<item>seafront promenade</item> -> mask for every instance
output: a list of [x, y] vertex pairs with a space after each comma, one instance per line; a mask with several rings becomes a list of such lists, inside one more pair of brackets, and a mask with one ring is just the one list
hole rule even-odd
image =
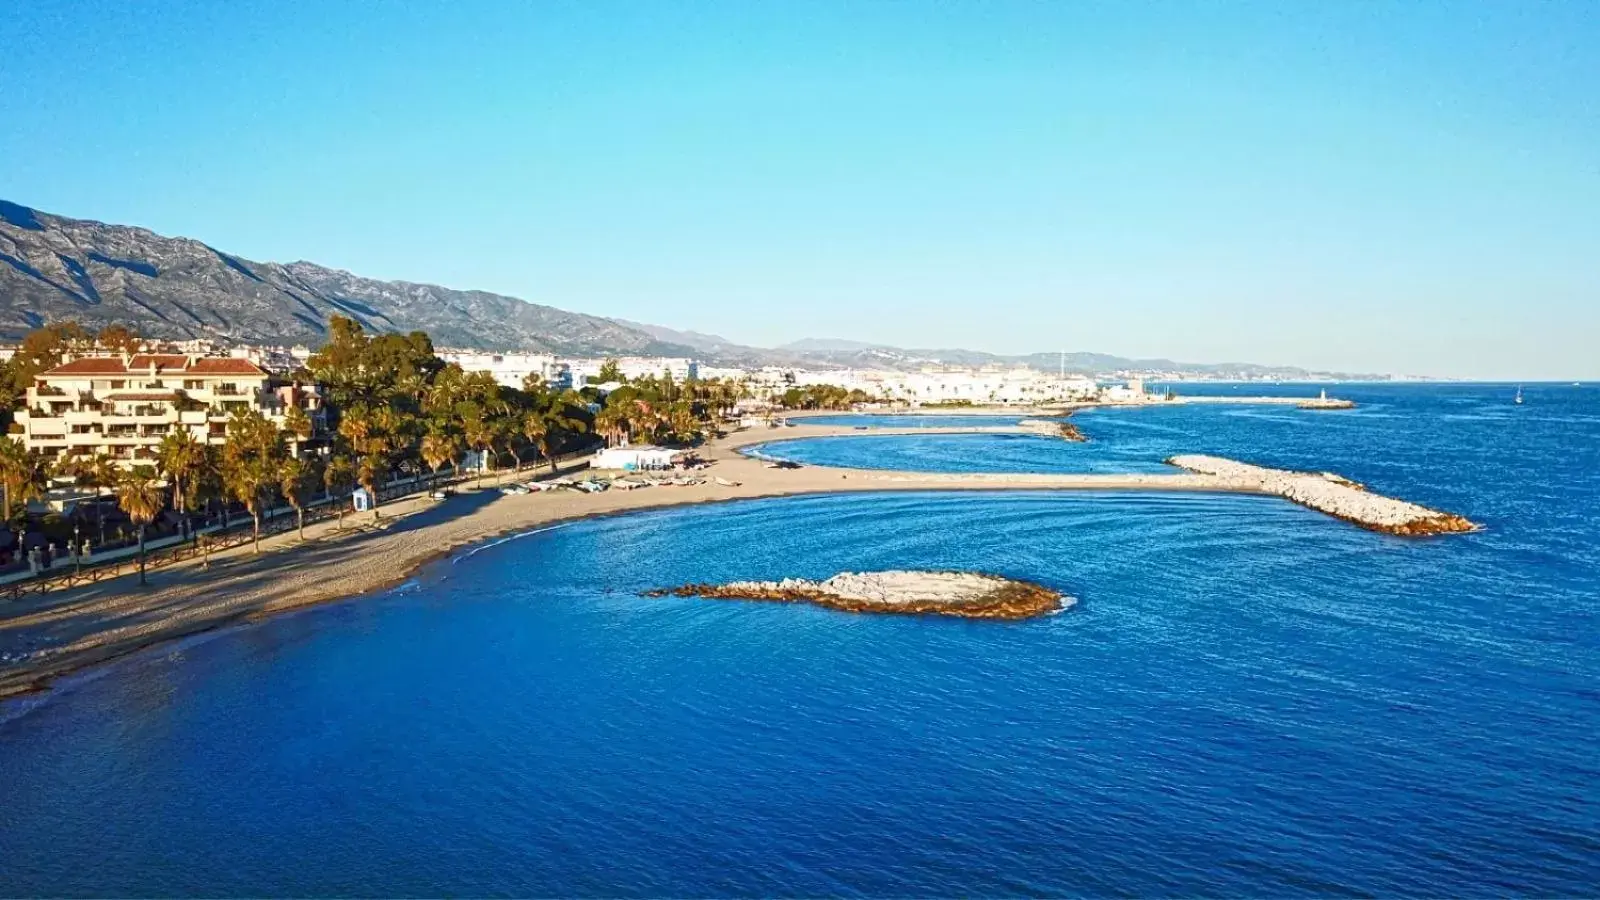
[[566, 490], [518, 496], [500, 494], [492, 477], [483, 487], [439, 502], [415, 498], [386, 506], [383, 519], [348, 515], [344, 531], [328, 521], [309, 528], [305, 543], [286, 533], [262, 542], [266, 551], [256, 556], [246, 546], [212, 556], [209, 569], [186, 561], [153, 572], [146, 590], [127, 577], [0, 606], [0, 697], [35, 689], [62, 674], [161, 642], [299, 607], [378, 590], [403, 581], [424, 563], [460, 547], [496, 537], [586, 517], [685, 504], [838, 492], [1048, 490], [1227, 492], [1280, 496], [1375, 530], [1404, 535], [1430, 534], [1422, 523], [1446, 518], [1471, 528], [1464, 519], [1372, 494], [1347, 484], [1338, 485], [1339, 507], [1318, 506], [1307, 478], [1337, 484], [1323, 476], [1248, 467], [1248, 472], [1197, 459], [1182, 460], [1189, 470], [1146, 474], [947, 474], [839, 469], [811, 466], [795, 469], [774, 468], [742, 451], [777, 439], [933, 433], [1021, 433], [1021, 427], [946, 427], [860, 431], [848, 426], [795, 425], [738, 432], [707, 444], [701, 451], [718, 479], [701, 484], [591, 494]]

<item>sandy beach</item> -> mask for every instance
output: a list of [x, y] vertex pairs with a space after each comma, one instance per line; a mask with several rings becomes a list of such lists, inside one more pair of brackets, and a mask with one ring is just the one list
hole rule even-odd
[[[668, 506], [819, 493], [938, 490], [1114, 490], [1267, 493], [1258, 484], [1218, 475], [1176, 471], [1158, 474], [931, 474], [825, 468], [777, 469], [740, 453], [740, 448], [772, 440], [831, 436], [990, 432], [1020, 433], [1013, 427], [878, 429], [865, 433], [849, 427], [798, 425], [738, 432], [708, 444], [699, 453], [713, 464], [707, 474], [735, 483], [656, 487], [591, 494], [565, 490], [517, 496], [500, 494], [493, 477], [446, 500], [410, 499], [385, 506], [377, 523], [365, 514], [347, 516], [344, 531], [330, 521], [308, 527], [304, 544], [292, 533], [267, 539], [259, 556], [246, 546], [212, 556], [209, 569], [193, 560], [149, 572], [150, 587], [140, 589], [132, 575], [0, 606], [0, 697], [36, 690], [62, 674], [166, 641], [308, 605], [373, 592], [401, 582], [420, 566], [457, 548], [501, 535], [580, 518]], [[526, 471], [504, 476], [507, 481], [534, 477]]]

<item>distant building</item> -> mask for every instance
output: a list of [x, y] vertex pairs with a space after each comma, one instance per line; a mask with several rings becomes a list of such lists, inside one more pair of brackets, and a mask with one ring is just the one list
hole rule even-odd
[[[623, 376], [629, 380], [644, 377], [659, 378], [669, 373], [674, 380], [682, 381], [701, 377], [697, 360], [679, 357], [619, 357], [614, 359]], [[561, 361], [569, 370], [572, 387], [581, 387], [589, 383], [587, 379], [597, 377], [609, 359], [601, 358], [569, 358]]]
[[436, 351], [437, 357], [448, 363], [455, 363], [465, 372], [488, 372], [502, 386], [522, 389], [525, 380], [531, 376], [545, 384], [559, 386], [570, 386], [570, 376], [565, 365], [558, 362], [553, 355], [529, 353], [495, 353], [471, 350], [444, 349]]
[[[37, 375], [25, 398], [25, 407], [15, 413], [12, 438], [48, 458], [104, 454], [124, 467], [155, 464], [155, 448], [168, 433], [185, 428], [204, 443], [219, 444], [225, 442], [227, 421], [234, 413], [255, 410], [282, 427], [291, 406], [304, 410], [313, 423], [313, 440], [326, 425], [321, 395], [314, 386], [291, 383], [274, 385], [267, 371], [246, 359], [163, 354], [82, 357]], [[291, 437], [292, 451], [299, 453], [300, 439]]]
[[629, 470], [656, 470], [670, 468], [674, 461], [683, 455], [683, 451], [646, 445], [623, 447], [610, 447], [598, 452], [591, 463], [591, 468], [598, 469]]

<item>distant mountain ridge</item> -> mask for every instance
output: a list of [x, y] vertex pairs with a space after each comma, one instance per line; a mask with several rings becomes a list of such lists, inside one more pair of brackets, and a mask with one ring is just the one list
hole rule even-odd
[[373, 331], [426, 330], [440, 346], [535, 350], [574, 355], [606, 354], [684, 355], [689, 349], [609, 319], [564, 311], [493, 293], [366, 278], [308, 262], [262, 263], [233, 256], [194, 239], [164, 237], [144, 229], [56, 216], [0, 200], [0, 337], [13, 339], [47, 321], [74, 319], [95, 328], [116, 322], [136, 326], [143, 334], [170, 339], [208, 338], [234, 342], [269, 344], [321, 344], [331, 315], [352, 317]]
[[1000, 365], [1025, 365], [1043, 372], [1062, 371], [1069, 374], [1101, 374], [1117, 372], [1144, 372], [1181, 373], [1218, 379], [1270, 379], [1293, 380], [1325, 375], [1345, 380], [1383, 380], [1384, 375], [1317, 372], [1294, 366], [1272, 366], [1250, 363], [1189, 363], [1160, 358], [1130, 358], [1090, 352], [1044, 352], [1016, 355], [997, 354], [963, 349], [911, 349], [833, 338], [809, 338], [783, 345], [778, 349], [796, 353], [811, 361], [846, 367], [912, 369], [925, 365], [975, 366]]
[[[146, 229], [58, 216], [0, 199], [0, 339], [13, 340], [46, 322], [74, 319], [93, 329], [120, 322], [153, 337], [176, 339], [206, 338], [235, 343], [320, 345], [332, 315], [353, 317], [371, 331], [427, 331], [438, 345], [507, 351], [528, 350], [575, 356], [688, 356], [723, 365], [831, 366], [913, 369], [926, 365], [1024, 364], [1054, 372], [1063, 362], [1057, 353], [1009, 356], [959, 349], [915, 350], [842, 339], [809, 338], [771, 349], [743, 345], [720, 336], [567, 311], [493, 293], [372, 279], [308, 262], [256, 262], [223, 252], [198, 240], [162, 236]], [[1186, 364], [1165, 360], [1137, 360], [1092, 353], [1069, 353], [1064, 368], [1077, 374], [1126, 370], [1184, 371], [1216, 377], [1297, 378], [1312, 374], [1303, 369], [1245, 364]]]

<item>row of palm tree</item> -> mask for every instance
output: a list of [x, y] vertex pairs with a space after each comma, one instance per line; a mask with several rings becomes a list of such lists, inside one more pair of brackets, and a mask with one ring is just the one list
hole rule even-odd
[[[151, 463], [124, 468], [107, 456], [71, 456], [52, 463], [11, 440], [0, 441], [0, 496], [8, 522], [15, 506], [43, 496], [53, 480], [69, 479], [82, 488], [110, 493], [138, 531], [142, 582], [146, 528], [169, 507], [177, 517], [179, 533], [187, 533], [194, 513], [213, 508], [226, 524], [229, 505], [237, 502], [249, 514], [257, 553], [263, 512], [280, 501], [294, 509], [303, 539], [305, 510], [321, 496], [335, 499], [342, 528], [348, 493], [358, 486], [369, 492], [374, 519], [379, 516], [378, 491], [393, 475], [430, 475], [459, 470], [469, 451], [477, 453], [479, 477], [508, 457], [518, 466], [544, 459], [554, 470], [559, 453], [602, 437], [606, 443], [635, 442], [693, 443], [717, 426], [751, 392], [743, 382], [674, 378], [669, 374], [624, 380], [614, 362], [607, 370], [622, 386], [603, 396], [593, 386], [555, 391], [533, 376], [518, 389], [500, 385], [486, 372], [469, 373], [438, 358], [426, 333], [367, 335], [356, 321], [335, 316], [328, 341], [299, 376], [317, 382], [324, 393], [326, 423], [315, 423], [303, 409], [288, 409], [281, 426], [253, 411], [234, 415], [221, 445], [211, 444], [178, 427], [156, 447]], [[804, 388], [774, 400], [811, 408], [849, 404], [859, 392]]]

